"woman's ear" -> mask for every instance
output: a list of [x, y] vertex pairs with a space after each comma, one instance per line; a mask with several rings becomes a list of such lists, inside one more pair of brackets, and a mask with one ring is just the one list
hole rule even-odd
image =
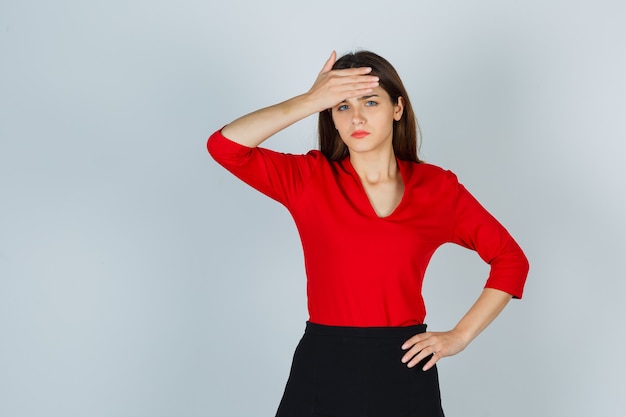
[[399, 96], [397, 100], [397, 102], [394, 106], [394, 116], [393, 116], [395, 121], [399, 121], [401, 118], [403, 114], [404, 106], [404, 101], [403, 97]]

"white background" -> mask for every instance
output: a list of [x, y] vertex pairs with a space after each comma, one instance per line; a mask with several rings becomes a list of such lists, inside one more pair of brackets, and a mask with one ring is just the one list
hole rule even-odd
[[[208, 157], [204, 144], [209, 134], [239, 115], [307, 91], [331, 50], [371, 49], [392, 61], [406, 84], [423, 131], [422, 158], [455, 172], [471, 192], [510, 230], [530, 258], [531, 269], [523, 301], [515, 301], [463, 354], [440, 361], [443, 403], [448, 417], [619, 416], [626, 414], [624, 349], [626, 222], [624, 118], [626, 114], [626, 7], [622, 1], [340, 1], [156, 1], [0, 0], [0, 416], [18, 416], [273, 416], [282, 392], [293, 352], [306, 320], [303, 260], [296, 230], [286, 210], [235, 179]], [[447, 245], [436, 254], [427, 274], [425, 292], [430, 330], [451, 328], [480, 292], [488, 270], [474, 253]], [[315, 120], [311, 117], [265, 143], [273, 149], [301, 153], [315, 146]]]

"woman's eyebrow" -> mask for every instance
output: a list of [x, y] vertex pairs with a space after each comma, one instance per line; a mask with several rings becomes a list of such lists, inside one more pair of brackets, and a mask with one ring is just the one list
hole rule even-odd
[[[357, 99], [358, 100], [360, 101], [367, 100], [373, 97], [380, 97], [376, 94], [372, 94], [372, 95], [363, 96]], [[346, 103], [349, 101], [346, 99], [339, 103], [340, 104]]]

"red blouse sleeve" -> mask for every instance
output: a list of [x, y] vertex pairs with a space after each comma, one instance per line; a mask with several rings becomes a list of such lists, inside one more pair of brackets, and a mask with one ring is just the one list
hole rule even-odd
[[208, 138], [207, 148], [212, 157], [221, 165], [240, 179], [264, 194], [288, 207], [298, 195], [304, 184], [323, 155], [317, 151], [312, 151], [305, 155], [296, 155], [281, 153], [258, 147], [250, 148], [230, 140], [217, 131]]
[[519, 246], [508, 232], [462, 185], [457, 182], [457, 191], [454, 220], [454, 242], [465, 247], [476, 251], [483, 260], [490, 265], [491, 269], [485, 287], [497, 289], [507, 292], [516, 298], [521, 298], [529, 267], [528, 260]]

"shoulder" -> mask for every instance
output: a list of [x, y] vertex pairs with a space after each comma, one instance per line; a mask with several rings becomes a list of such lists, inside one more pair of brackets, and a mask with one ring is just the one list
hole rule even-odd
[[418, 163], [407, 161], [400, 161], [402, 167], [407, 177], [406, 179], [409, 184], [439, 188], [456, 188], [458, 185], [458, 180], [456, 175], [451, 171], [430, 163]]
[[306, 157], [319, 161], [324, 161], [328, 163], [328, 162], [326, 158], [322, 153], [321, 151], [313, 149], [315, 150], [313, 150], [308, 151], [305, 155]]

